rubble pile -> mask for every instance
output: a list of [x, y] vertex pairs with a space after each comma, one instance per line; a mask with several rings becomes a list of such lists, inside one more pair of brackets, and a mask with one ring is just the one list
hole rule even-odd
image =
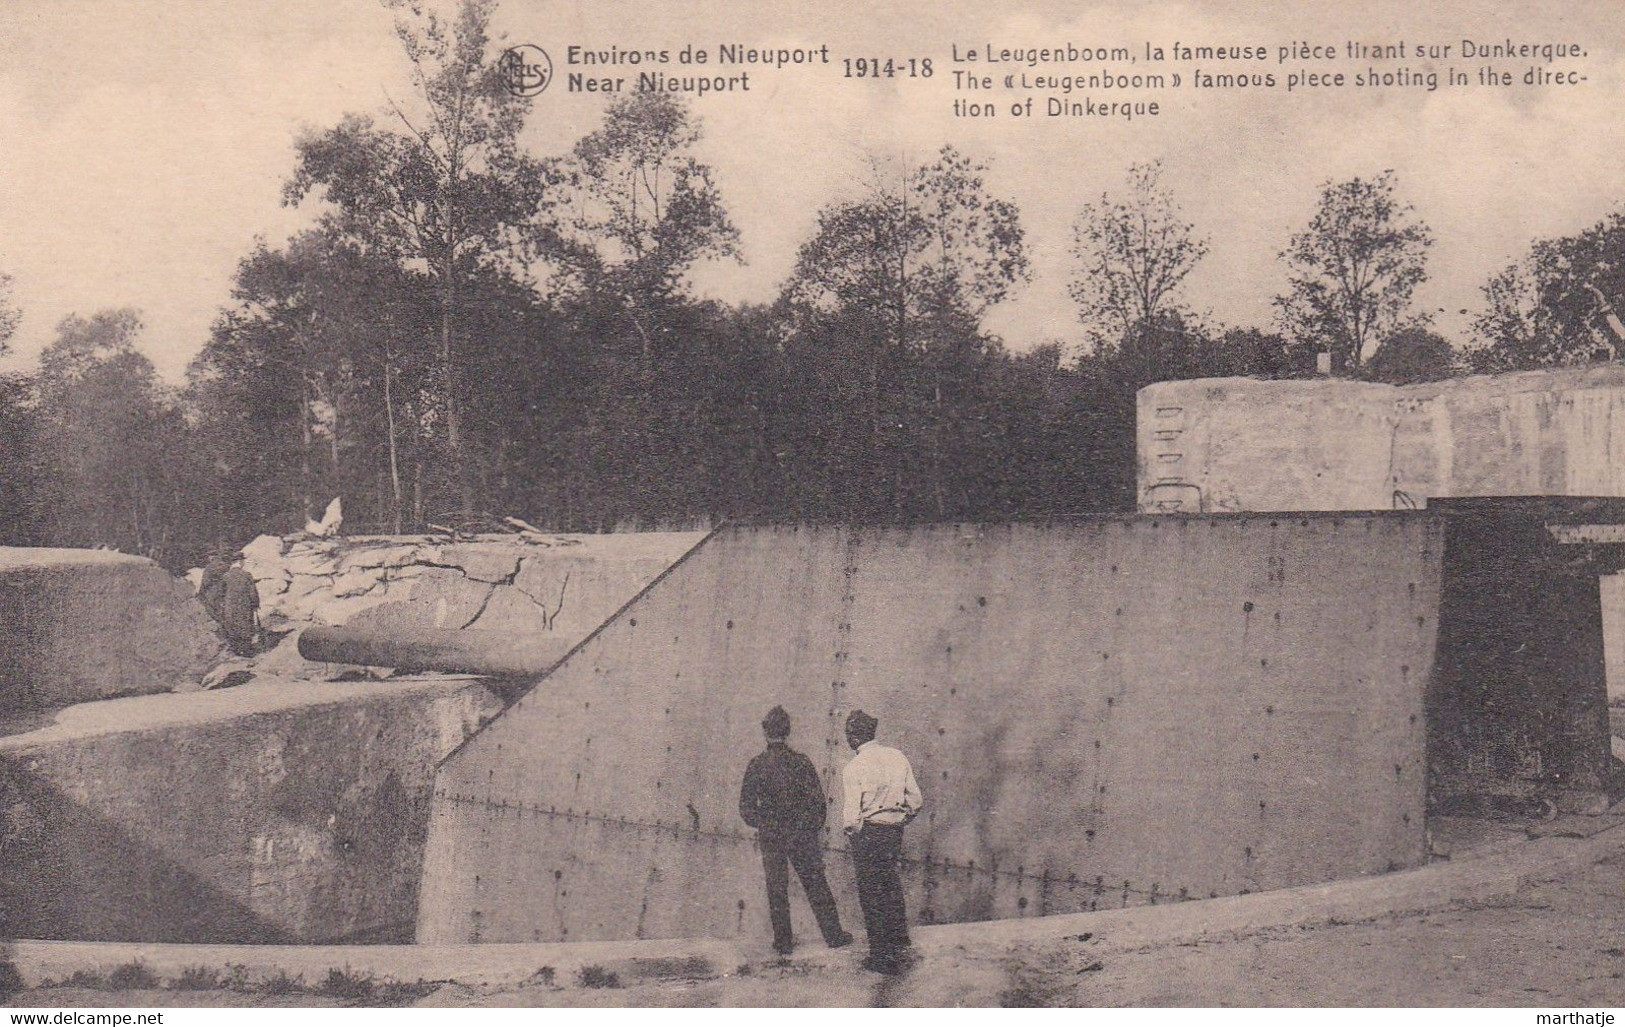
[[322, 538], [299, 535], [287, 537], [261, 536], [243, 549], [244, 567], [254, 577], [261, 598], [260, 619], [266, 630], [281, 632], [316, 624], [376, 623], [407, 631], [414, 628], [549, 631], [570, 598], [571, 566], [552, 558], [581, 546], [581, 541], [563, 536], [547, 542], [521, 540], [515, 535], [480, 536], [470, 541], [445, 541], [426, 536]]

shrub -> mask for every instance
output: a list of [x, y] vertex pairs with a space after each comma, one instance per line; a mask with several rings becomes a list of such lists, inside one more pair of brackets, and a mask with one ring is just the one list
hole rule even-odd
[[289, 976], [286, 971], [279, 971], [276, 976], [265, 980], [260, 987], [261, 992], [270, 995], [287, 995], [296, 993], [302, 990], [302, 981], [298, 978]]
[[621, 982], [617, 973], [595, 964], [583, 967], [578, 971], [577, 980], [581, 987], [588, 988], [603, 988], [612, 989], [621, 987]]
[[0, 959], [0, 1001], [5, 999], [24, 990], [25, 984], [20, 972], [10, 960]]
[[156, 988], [160, 985], [159, 978], [139, 959], [116, 967], [107, 978], [107, 987], [111, 990], [144, 990]]
[[223, 985], [220, 974], [213, 968], [203, 966], [185, 967], [180, 974], [170, 982], [170, 989], [182, 991], [204, 991], [220, 989]]
[[347, 967], [342, 969], [330, 968], [324, 980], [317, 990], [321, 994], [349, 1001], [364, 1001], [372, 998], [375, 990], [375, 983], [371, 975], [356, 974]]

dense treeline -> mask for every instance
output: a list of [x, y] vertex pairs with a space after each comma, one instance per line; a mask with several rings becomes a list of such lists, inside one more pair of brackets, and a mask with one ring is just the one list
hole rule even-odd
[[[0, 543], [115, 546], [179, 568], [199, 563], [209, 547], [295, 529], [342, 495], [348, 531], [412, 531], [434, 524], [479, 528], [506, 514], [557, 530], [589, 531], [737, 518], [876, 521], [1031, 518], [1133, 508], [1134, 393], [1155, 380], [1222, 375], [1310, 376], [1323, 358], [1335, 373], [1391, 382], [1612, 357], [1625, 332], [1608, 298], [1625, 295], [1625, 224], [1617, 214], [1576, 238], [1544, 242], [1488, 284], [1475, 349], [1455, 350], [1411, 304], [1433, 239], [1388, 173], [1324, 185], [1314, 217], [1280, 254], [1287, 282], [1273, 330], [1222, 327], [1183, 304], [1180, 287], [1209, 244], [1183, 217], [1157, 163], [1132, 166], [1123, 190], [1080, 205], [1073, 246], [1080, 338], [1009, 353], [983, 320], [1030, 277], [1020, 211], [986, 184], [987, 165], [949, 146], [913, 168], [877, 160], [868, 186], [823, 208], [775, 302], [733, 307], [695, 297], [687, 283], [700, 263], [745, 259], [724, 198], [695, 149], [703, 126], [669, 94], [636, 94], [611, 103], [600, 126], [559, 159], [539, 160], [518, 145], [527, 103], [504, 90], [486, 36], [489, 2], [468, 0], [453, 24], [402, 24], [418, 105], [377, 122], [358, 115], [300, 140], [285, 199], [317, 214], [312, 228], [279, 246], [262, 242], [238, 264], [233, 295], [179, 389], [162, 383], [139, 350], [140, 313], [117, 309], [64, 320], [36, 375], [0, 379]], [[0, 346], [17, 322], [0, 277]]]

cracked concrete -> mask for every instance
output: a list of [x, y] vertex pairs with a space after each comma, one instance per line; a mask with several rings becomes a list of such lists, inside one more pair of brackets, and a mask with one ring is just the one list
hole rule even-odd
[[394, 631], [468, 628], [582, 638], [703, 538], [702, 532], [609, 535], [557, 535], [544, 540], [512, 535], [479, 536], [469, 541], [445, 542], [426, 536], [329, 538], [263, 536], [244, 548], [245, 564], [260, 590], [262, 622], [271, 630], [286, 631], [309, 625], [378, 625]]

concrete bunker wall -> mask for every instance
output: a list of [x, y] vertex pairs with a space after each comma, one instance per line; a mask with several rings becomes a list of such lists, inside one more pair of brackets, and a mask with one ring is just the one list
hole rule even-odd
[[[760, 716], [781, 702], [796, 721], [791, 744], [812, 756], [837, 807], [845, 713], [860, 706], [881, 718], [881, 738], [911, 756], [926, 797], [926, 812], [908, 832], [905, 875], [912, 918], [938, 922], [1035, 915], [1275, 888], [1412, 866], [1424, 858], [1425, 749], [1424, 696], [1434, 655], [1441, 543], [1434, 518], [1394, 514], [1341, 517], [1117, 518], [1054, 525], [725, 529], [700, 546], [443, 765], [436, 779], [419, 915], [419, 942], [567, 940], [733, 934], [766, 930], [758, 854], [736, 811], [739, 775], [761, 745]], [[844, 859], [830, 873], [847, 920], [859, 918]]]
[[105, 551], [0, 547], [0, 715], [57, 708], [96, 699], [193, 687], [222, 652], [222, 640], [202, 605], [193, 598], [191, 588], [148, 559]]
[[254, 943], [412, 940], [430, 791], [436, 764], [501, 708], [498, 700], [476, 680], [449, 679], [320, 684], [269, 681], [219, 692], [115, 700], [65, 709], [51, 727], [0, 739], [0, 937], [124, 941]]
[[1274, 381], [1234, 378], [1161, 382], [1140, 390], [1137, 415], [1137, 467], [1140, 509], [1149, 512], [1372, 510], [1425, 506], [1430, 498], [1513, 496], [1625, 496], [1625, 366], [1614, 365], [1469, 377], [1403, 387], [1344, 380]]

